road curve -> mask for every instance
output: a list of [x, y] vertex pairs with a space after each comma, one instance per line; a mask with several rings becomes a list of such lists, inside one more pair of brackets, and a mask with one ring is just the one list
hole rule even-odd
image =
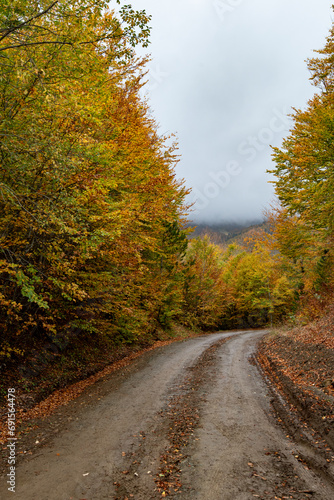
[[[81, 396], [48, 419], [51, 437], [45, 440], [45, 425], [34, 431], [37, 443], [16, 469], [16, 494], [8, 492], [5, 480], [0, 483], [0, 498], [20, 500], [82, 500], [127, 499], [142, 500], [159, 499], [167, 495], [182, 499], [219, 500], [280, 499], [285, 498], [327, 500], [334, 499], [334, 489], [298, 460], [298, 448], [277, 424], [270, 408], [270, 393], [258, 370], [249, 359], [264, 331], [215, 333], [173, 344], [145, 354], [128, 367], [105, 378], [86, 390]], [[190, 435], [180, 463], [178, 485], [165, 493], [157, 481], [164, 453], [170, 444], [169, 430], [170, 422], [165, 415], [171, 399], [181, 391], [190, 392], [193, 398], [198, 392], [198, 423]], [[198, 361], [211, 346], [227, 337], [227, 341], [218, 347], [211, 359], [210, 372]], [[196, 386], [190, 376], [196, 369], [198, 378], [202, 371], [203, 381]], [[181, 389], [184, 380], [188, 380], [187, 389]]]

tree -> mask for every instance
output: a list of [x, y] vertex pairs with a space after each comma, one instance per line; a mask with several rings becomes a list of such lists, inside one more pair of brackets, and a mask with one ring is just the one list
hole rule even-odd
[[185, 250], [182, 223], [186, 190], [175, 177], [174, 169], [177, 159], [174, 146], [167, 147], [166, 139], [158, 135], [156, 125], [139, 93], [143, 83], [146, 59], [137, 59], [133, 48], [136, 43], [147, 44], [149, 31], [145, 11], [134, 12], [129, 5], [121, 8], [120, 19], [100, 0], [89, 1], [8, 2], [1, 18], [0, 63], [4, 72], [0, 84], [0, 300], [4, 355], [19, 352], [44, 338], [55, 339], [68, 336], [71, 331], [117, 336], [120, 341], [133, 341], [146, 332], [153, 332], [164, 314], [174, 314], [177, 309], [173, 295], [173, 283], [179, 281], [178, 256]]
[[273, 255], [269, 248], [260, 240], [251, 251], [245, 251], [235, 246], [227, 250], [227, 258], [223, 273], [223, 277], [227, 290], [227, 307], [223, 317], [224, 321], [239, 326], [258, 326], [266, 324], [270, 321], [281, 321], [290, 309], [293, 296], [293, 288], [286, 274], [281, 272], [278, 255]]
[[217, 245], [211, 242], [209, 236], [206, 235], [202, 238], [195, 238], [191, 240], [185, 259], [186, 272], [184, 297], [185, 303], [184, 307], [185, 321], [189, 326], [194, 326], [204, 328], [216, 327], [222, 312], [224, 297], [224, 285], [222, 279], [222, 249]]
[[303, 275], [302, 279], [305, 290], [315, 293], [333, 284], [333, 257], [332, 253], [334, 233], [334, 206], [333, 199], [334, 183], [333, 154], [334, 130], [334, 64], [334, 27], [332, 27], [324, 49], [317, 51], [319, 55], [308, 61], [308, 67], [311, 73], [311, 80], [320, 91], [309, 101], [306, 110], [294, 110], [292, 116], [294, 125], [288, 138], [284, 140], [282, 148], [274, 148], [273, 158], [276, 166], [268, 172], [275, 174], [274, 184], [282, 209], [277, 219], [278, 224], [276, 234], [280, 251], [296, 264], [298, 262]]

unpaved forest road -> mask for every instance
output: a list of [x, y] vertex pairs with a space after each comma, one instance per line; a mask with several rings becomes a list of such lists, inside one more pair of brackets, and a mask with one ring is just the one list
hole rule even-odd
[[[299, 449], [286, 435], [286, 431], [277, 424], [270, 407], [271, 394], [257, 368], [248, 360], [264, 331], [252, 331], [215, 334], [169, 345], [145, 354], [129, 366], [88, 388], [84, 394], [49, 418], [51, 428], [62, 427], [51, 439], [35, 445], [33, 453], [19, 464], [16, 471], [16, 493], [9, 493], [3, 480], [0, 486], [0, 498], [20, 500], [82, 500], [124, 499], [145, 500], [165, 498], [164, 489], [157, 489], [170, 481], [170, 496], [181, 499], [218, 500], [280, 499], [285, 498], [334, 500], [334, 486], [304, 466], [298, 459]], [[168, 477], [169, 464], [165, 449], [179, 456], [178, 466], [180, 470]], [[186, 436], [190, 428], [187, 447], [172, 437], [180, 419], [182, 425], [177, 431]], [[210, 346], [230, 336], [225, 343], [210, 351]], [[35, 431], [36, 439], [43, 439], [42, 429]], [[160, 460], [164, 453], [167, 465]]]

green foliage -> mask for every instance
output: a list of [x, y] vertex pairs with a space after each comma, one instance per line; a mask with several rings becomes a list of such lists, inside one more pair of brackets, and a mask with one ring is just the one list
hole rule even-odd
[[14, 360], [39, 343], [53, 341], [61, 350], [72, 341], [104, 338], [106, 343], [127, 344], [158, 338], [161, 329], [170, 330], [175, 320], [194, 328], [210, 329], [224, 327], [257, 326], [280, 321], [295, 311], [296, 302], [306, 294], [321, 298], [325, 288], [333, 287], [333, 132], [334, 128], [333, 75], [333, 31], [320, 58], [309, 61], [313, 80], [322, 90], [309, 103], [306, 111], [294, 110], [294, 127], [281, 148], [274, 148], [276, 192], [283, 207], [271, 215], [272, 236], [255, 235], [250, 245], [222, 247], [211, 242], [209, 237], [187, 240], [187, 231], [183, 229], [186, 209], [184, 203], [187, 192], [182, 181], [176, 180], [177, 145], [158, 135], [157, 126], [140, 94], [146, 71], [147, 60], [135, 57], [135, 45], [149, 45], [150, 16], [125, 4], [116, 15], [104, 0], [47, 1], [15, 0], [3, 2], [0, 14], [0, 319], [2, 326], [0, 358]]
[[275, 175], [274, 185], [281, 205], [271, 216], [276, 248], [284, 258], [284, 265], [295, 283], [295, 289], [302, 301], [306, 317], [311, 318], [319, 314], [334, 285], [333, 262], [334, 214], [333, 192], [334, 188], [333, 152], [334, 134], [334, 88], [333, 83], [334, 27], [332, 27], [324, 49], [318, 51], [318, 56], [308, 61], [312, 81], [319, 90], [309, 102], [305, 110], [294, 110], [292, 117], [294, 123], [289, 136], [284, 140], [282, 148], [274, 148], [273, 158], [276, 166], [270, 171]]
[[212, 243], [207, 235], [203, 238], [196, 238], [191, 241], [185, 257], [186, 278], [184, 285], [184, 298], [185, 302], [184, 313], [184, 321], [188, 326], [206, 328], [214, 327], [217, 323], [221, 312], [224, 291], [221, 273], [222, 261], [222, 251], [220, 247]]
[[186, 247], [186, 237], [182, 229], [185, 189], [175, 178], [176, 145], [167, 146], [165, 138], [157, 136], [157, 127], [140, 95], [146, 61], [135, 58], [134, 47], [139, 43], [147, 47], [150, 29], [145, 11], [135, 11], [129, 6], [122, 7], [118, 16], [108, 9], [108, 3], [102, 0], [27, 1], [6, 2], [0, 16], [0, 98], [0, 320], [3, 326], [2, 339], [8, 353], [30, 348], [35, 342], [71, 333], [82, 336], [103, 334], [130, 343], [144, 335], [151, 335], [161, 323], [167, 326], [180, 311], [182, 282], [180, 258]]
[[234, 244], [224, 249], [212, 243], [207, 235], [206, 237], [192, 240], [187, 253], [185, 261], [187, 273], [185, 283], [185, 321], [190, 325], [205, 328], [220, 327], [261, 326], [271, 321], [280, 322], [291, 309], [294, 293], [293, 286], [287, 275], [281, 272], [279, 257], [274, 255], [265, 243], [258, 241], [252, 250], [247, 250]]
[[234, 311], [234, 315], [246, 323], [250, 323], [249, 318], [252, 318], [252, 322], [259, 324], [266, 324], [270, 318], [271, 321], [280, 321], [290, 309], [293, 293], [293, 289], [288, 279], [285, 275], [280, 273], [279, 264], [277, 258], [265, 246], [258, 244], [251, 253], [243, 251], [236, 255], [229, 258], [227, 262], [224, 279], [228, 285], [229, 293], [230, 310]]

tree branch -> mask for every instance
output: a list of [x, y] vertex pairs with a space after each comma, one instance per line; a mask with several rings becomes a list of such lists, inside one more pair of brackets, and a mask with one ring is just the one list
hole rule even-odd
[[43, 11], [32, 17], [26, 21], [17, 26], [13, 27], [12, 28], [7, 30], [5, 34], [1, 37], [0, 38], [0, 42], [9, 35], [15, 31], [30, 23], [33, 20], [38, 18], [42, 16], [48, 12], [57, 4], [59, 0], [55, 0], [52, 4]]
[[0, 48], [0, 52], [3, 51], [14, 48], [18, 48], [26, 46], [31, 46], [51, 44], [56, 45], [54, 44], [63, 45], [73, 45], [73, 43], [72, 42], [58, 41], [43, 41], [41, 42], [21, 43], [22, 44], [13, 45]]

